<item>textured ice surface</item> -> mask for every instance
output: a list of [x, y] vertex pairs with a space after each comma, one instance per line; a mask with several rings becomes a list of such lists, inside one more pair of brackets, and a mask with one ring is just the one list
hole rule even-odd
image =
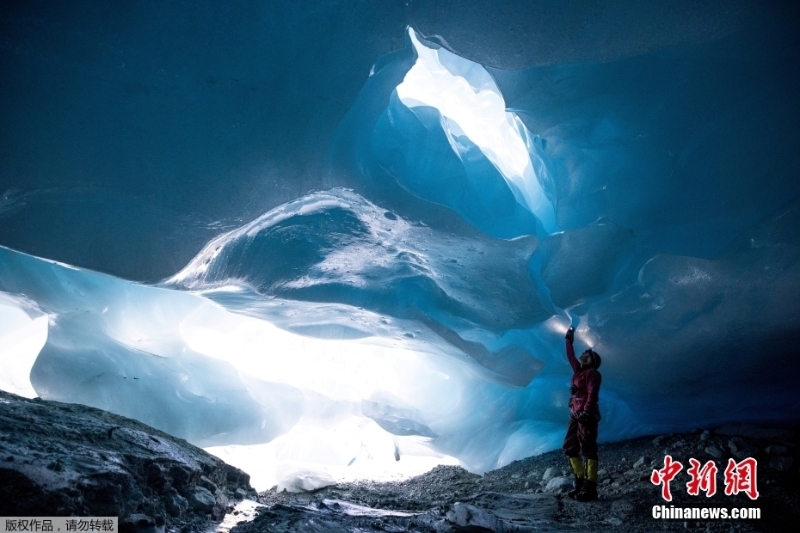
[[[452, 52], [401, 28], [391, 34], [392, 50], [352, 82], [362, 33], [346, 34], [347, 47], [330, 51], [341, 67], [303, 56], [314, 33], [300, 32], [289, 55], [301, 68], [270, 56], [264, 64], [287, 77], [237, 90], [235, 102], [254, 86], [287, 87], [268, 103], [286, 116], [265, 123], [273, 166], [242, 155], [249, 177], [211, 165], [215, 177], [196, 179], [172, 160], [158, 159], [165, 143], [149, 151], [161, 171], [136, 166], [141, 177], [99, 188], [3, 190], [0, 225], [30, 251], [67, 231], [89, 242], [109, 234], [115, 246], [81, 244], [86, 262], [146, 279], [163, 258], [173, 275], [158, 285], [146, 285], [0, 248], [1, 386], [53, 399], [85, 403], [131, 416], [224, 454], [270, 458], [263, 482], [299, 489], [354, 475], [395, 475], [390, 465], [456, 459], [477, 472], [559, 446], [567, 418], [569, 367], [564, 359], [563, 334], [570, 322], [577, 327], [577, 349], [592, 346], [603, 355], [602, 440], [737, 421], [796, 421], [799, 410], [800, 344], [800, 163], [796, 150], [800, 121], [797, 30], [762, 17], [740, 31], [702, 42], [601, 63], [546, 64], [508, 72], [472, 63]], [[192, 103], [218, 101], [205, 92], [242, 81], [214, 76], [199, 89], [180, 78], [157, 86], [184, 88]], [[305, 70], [316, 68], [338, 83], [339, 104]], [[152, 99], [172, 110], [176, 96], [152, 85]], [[182, 204], [208, 203], [212, 214], [232, 207], [224, 217], [199, 215]], [[163, 207], [140, 208], [155, 190], [169, 198]], [[220, 166], [240, 156], [219, 148]], [[232, 132], [221, 148], [252, 136]], [[187, 142], [202, 125], [180, 126]], [[239, 132], [237, 124], [214, 122], [219, 131]], [[145, 90], [125, 80], [135, 99]], [[294, 22], [316, 16], [299, 8]], [[259, 184], [276, 194], [264, 202]]]
[[[270, 448], [276, 468], [263, 476], [291, 489], [309, 489], [358, 470], [359, 449], [372, 458], [403, 456], [397, 439], [416, 437], [433, 452], [455, 457], [478, 472], [557, 445], [566, 415], [568, 368], [563, 357], [563, 333], [570, 319], [577, 323], [578, 346], [592, 345], [604, 355], [603, 436], [607, 439], [741, 418], [782, 419], [791, 415], [795, 399], [791, 388], [781, 387], [796, 368], [783, 360], [781, 351], [757, 351], [759, 346], [770, 346], [773, 327], [791, 334], [799, 310], [796, 295], [800, 246], [784, 224], [799, 219], [795, 203], [751, 230], [715, 260], [655, 253], [621, 286], [612, 267], [630, 245], [630, 235], [619, 228], [597, 225], [554, 235], [544, 240], [461, 239], [407, 221], [346, 190], [335, 190], [294, 201], [212, 241], [192, 263], [161, 287], [146, 286], [0, 249], [0, 289], [7, 294], [25, 294], [50, 320], [47, 341], [30, 375], [35, 391], [46, 398], [85, 403], [132, 416], [205, 446], [244, 445], [269, 442], [282, 435], [293, 435], [280, 453]], [[368, 433], [341, 430], [349, 419], [375, 425]], [[764, 405], [789, 405], [790, 411], [760, 412]], [[741, 348], [736, 353], [716, 340], [721, 334]], [[369, 437], [376, 429], [396, 440]], [[585, 250], [593, 251], [594, 260], [578, 260]], [[383, 467], [373, 461], [373, 475]], [[741, 397], [743, 386], [754, 395]]]

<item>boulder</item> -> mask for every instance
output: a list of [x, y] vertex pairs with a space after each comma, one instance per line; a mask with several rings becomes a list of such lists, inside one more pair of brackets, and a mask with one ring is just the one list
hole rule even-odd
[[709, 446], [704, 449], [705, 452], [710, 455], [716, 458], [722, 458], [722, 454], [723, 455], [721, 450], [715, 446]]
[[550, 480], [545, 487], [544, 491], [550, 493], [565, 493], [572, 489], [574, 485], [574, 477], [555, 477]]
[[[228, 501], [226, 494], [242, 493], [254, 496], [248, 475], [191, 444], [133, 420], [97, 409], [80, 405], [25, 398], [0, 391], [0, 469], [0, 516], [37, 516], [44, 508], [53, 516], [120, 516], [120, 530], [142, 532], [204, 528], [209, 512], [218, 519]], [[207, 487], [216, 488], [214, 494]]]
[[165, 508], [170, 515], [174, 517], [179, 517], [189, 508], [189, 504], [187, 500], [173, 489], [166, 494], [164, 498], [164, 502]]
[[453, 505], [451, 510], [447, 512], [446, 517], [447, 521], [460, 528], [479, 531], [484, 530], [501, 533], [504, 531], [503, 523], [495, 515], [488, 511], [479, 507], [459, 502]]
[[195, 486], [186, 493], [188, 503], [191, 508], [202, 512], [211, 513], [216, 503], [216, 500], [213, 494], [205, 488], [200, 486]]
[[[164, 520], [157, 520], [147, 515], [139, 513], [128, 515], [128, 516], [120, 520], [119, 527], [120, 533], [164, 533]], [[159, 526], [157, 522], [162, 522]]]
[[545, 470], [545, 471], [542, 477], [542, 482], [543, 480], [546, 484], [548, 482], [555, 477], [556, 477], [556, 470], [554, 467], [550, 467]]

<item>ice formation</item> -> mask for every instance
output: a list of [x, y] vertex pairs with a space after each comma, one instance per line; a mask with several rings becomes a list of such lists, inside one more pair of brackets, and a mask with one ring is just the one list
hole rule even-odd
[[[541, 183], [541, 177], [536, 175], [531, 158], [530, 134], [515, 114], [507, 111], [505, 103], [495, 82], [485, 69], [442, 48], [432, 49], [420, 43], [414, 31], [409, 28], [409, 35], [418, 58], [396, 90], [398, 102], [413, 112], [417, 108], [434, 108], [441, 117], [441, 128], [454, 152], [463, 160], [470, 158], [471, 150], [479, 149], [503, 177], [519, 203], [536, 215], [546, 231], [551, 234], [556, 230], [553, 207]], [[417, 192], [421, 195], [433, 187], [427, 182]], [[476, 187], [482, 194], [487, 188], [482, 183]], [[417, 119], [425, 122], [425, 114], [415, 114]], [[465, 171], [474, 163], [464, 160]], [[545, 170], [539, 165], [540, 172]]]
[[[468, 60], [437, 34], [429, 38], [403, 25], [380, 27], [394, 51], [363, 63], [377, 42], [362, 37], [381, 17], [371, 12], [341, 21], [342, 48], [332, 47], [330, 61], [304, 56], [317, 37], [290, 29], [325, 15], [326, 7], [289, 13], [280, 46], [246, 91], [234, 65], [193, 88], [180, 76], [143, 85], [124, 78], [127, 97], [171, 105], [180, 87], [194, 104], [222, 98], [208, 93], [230, 84], [229, 102], [251, 102], [252, 87], [268, 86], [282, 119], [224, 139], [225, 148], [268, 129], [269, 163], [249, 153], [218, 150], [217, 157], [247, 163], [210, 177], [182, 172], [175, 161], [147, 143], [161, 174], [157, 178], [77, 185], [0, 188], [0, 388], [25, 395], [91, 405], [138, 419], [209, 449], [255, 475], [255, 486], [307, 490], [340, 478], [408, 476], [439, 462], [457, 462], [478, 473], [559, 446], [567, 415], [569, 367], [564, 358], [563, 331], [575, 324], [578, 348], [591, 346], [603, 355], [602, 440], [737, 421], [772, 422], [796, 420], [799, 412], [797, 345], [800, 338], [800, 163], [795, 149], [798, 136], [798, 43], [793, 29], [769, 19], [708, 42], [694, 42], [610, 61], [555, 63], [504, 71]], [[338, 81], [333, 87], [313, 87], [308, 68]], [[62, 230], [82, 236], [80, 245], [61, 246]], [[26, 167], [10, 154], [3, 172]], [[182, 128], [187, 144], [204, 128]], [[283, 84], [264, 81], [283, 67]], [[170, 200], [150, 203], [151, 193]]]

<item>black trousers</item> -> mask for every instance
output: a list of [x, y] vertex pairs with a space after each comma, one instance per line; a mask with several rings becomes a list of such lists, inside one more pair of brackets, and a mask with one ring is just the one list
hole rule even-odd
[[569, 423], [563, 445], [563, 453], [569, 457], [576, 457], [581, 455], [589, 459], [598, 460], [597, 449], [598, 421], [597, 417], [591, 417], [584, 423], [579, 422], [575, 417], [571, 417]]

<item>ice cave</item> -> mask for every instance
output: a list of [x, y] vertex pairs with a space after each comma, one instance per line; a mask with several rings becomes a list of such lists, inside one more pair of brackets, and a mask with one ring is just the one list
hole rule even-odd
[[481, 473], [560, 446], [568, 414], [570, 368], [564, 356], [564, 332], [573, 325], [578, 346], [603, 354], [601, 441], [609, 441], [737, 421], [777, 424], [800, 419], [800, 38], [798, 10], [791, 2], [734, 1], [618, 2], [359, 1], [112, 3], [83, 0], [65, 3], [7, 2], [0, 11], [0, 389], [24, 396], [82, 404], [125, 415], [197, 445], [250, 473], [254, 487], [308, 490], [342, 479], [401, 479], [447, 463]]

